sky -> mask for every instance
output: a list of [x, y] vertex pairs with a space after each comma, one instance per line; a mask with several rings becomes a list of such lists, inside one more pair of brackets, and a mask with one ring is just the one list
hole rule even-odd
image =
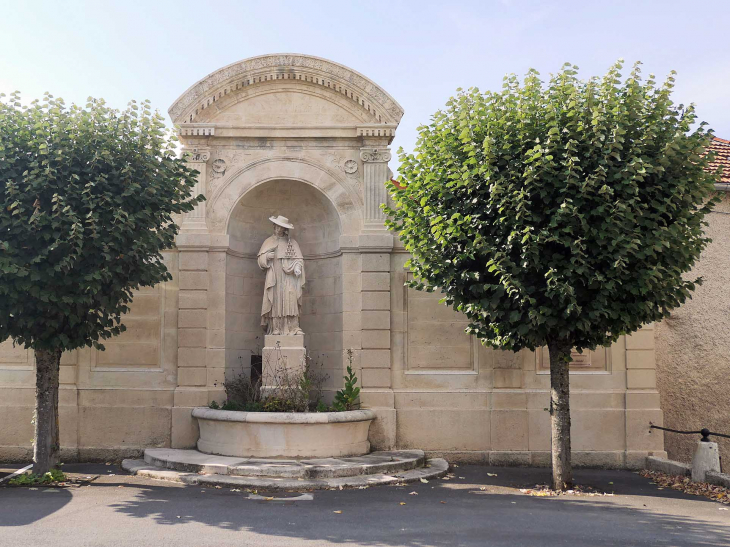
[[167, 117], [167, 109], [190, 85], [219, 68], [245, 58], [270, 53], [302, 53], [330, 59], [364, 74], [390, 93], [406, 110], [392, 147], [412, 151], [417, 137], [417, 129], [461, 87], [498, 90], [506, 73], [523, 74], [533, 67], [547, 77], [568, 61], [579, 66], [581, 78], [602, 74], [619, 58], [625, 59], [628, 68], [635, 61], [642, 61], [644, 74], [654, 73], [662, 81], [671, 69], [678, 71], [674, 102], [696, 103], [700, 119], [708, 122], [717, 136], [730, 139], [730, 55], [725, 50], [730, 23], [730, 0], [565, 0], [397, 1], [315, 1], [246, 0], [230, 1], [136, 1], [0, 0], [0, 93], [21, 91], [25, 100], [42, 97], [45, 90], [69, 102], [84, 104], [88, 96], [103, 98], [113, 107], [123, 108], [130, 99], [147, 99]]

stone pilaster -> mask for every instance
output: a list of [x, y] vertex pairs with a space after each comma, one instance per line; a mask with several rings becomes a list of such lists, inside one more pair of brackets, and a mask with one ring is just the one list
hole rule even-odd
[[665, 457], [663, 431], [649, 429], [650, 422], [656, 425], [663, 425], [663, 413], [660, 408], [659, 395], [656, 385], [656, 365], [654, 332], [654, 325], [650, 324], [625, 338], [626, 358], [626, 464], [628, 468], [640, 467], [646, 454]]
[[389, 148], [377, 148], [367, 147], [360, 149], [360, 157], [363, 163], [364, 220], [364, 229], [385, 229], [384, 222], [384, 214], [380, 206], [387, 202], [387, 192], [385, 184], [389, 177], [388, 161], [392, 158]]
[[361, 300], [360, 322], [361, 326], [361, 398], [363, 406], [376, 410], [378, 418], [370, 428], [370, 441], [375, 449], [391, 449], [395, 447], [396, 421], [392, 383], [391, 352], [391, 256], [393, 236], [389, 234], [360, 236]]
[[[199, 173], [197, 178], [197, 182], [192, 191], [192, 195], [196, 196], [201, 194], [207, 197], [207, 163], [210, 158], [210, 150], [207, 148], [187, 148], [183, 150], [183, 154], [187, 154], [187, 162], [191, 168], [196, 169]], [[195, 206], [194, 210], [183, 214], [183, 219], [180, 228], [181, 232], [196, 233], [208, 233], [208, 228], [206, 220], [206, 202], [202, 202]]]
[[180, 233], [176, 241], [179, 257], [178, 366], [178, 386], [175, 390], [172, 431], [172, 448], [185, 448], [194, 446], [198, 435], [196, 422], [191, 416], [192, 407], [207, 405], [210, 400], [224, 400], [223, 382], [225, 377], [225, 278], [227, 236], [213, 236], [195, 233]]

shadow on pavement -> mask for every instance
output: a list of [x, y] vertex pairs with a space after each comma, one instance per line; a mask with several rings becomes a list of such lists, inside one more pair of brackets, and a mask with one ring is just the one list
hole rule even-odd
[[[403, 486], [386, 486], [361, 490], [319, 491], [312, 493], [313, 501], [278, 500], [299, 494], [274, 493], [274, 500], [250, 499], [245, 491], [176, 485], [124, 476], [107, 477], [82, 488], [0, 488], [0, 527], [17, 527], [34, 523], [58, 511], [78, 495], [78, 506], [73, 505], [59, 513], [65, 520], [82, 508], [89, 519], [87, 533], [94, 534], [131, 527], [154, 543], [160, 536], [180, 544], [195, 543], [217, 545], [229, 544], [232, 537], [220, 535], [224, 531], [245, 532], [239, 539], [261, 541], [266, 544], [295, 544], [300, 540], [321, 543], [420, 547], [525, 545], [547, 547], [562, 545], [620, 546], [689, 545], [717, 547], [730, 545], [730, 514], [716, 511], [721, 505], [702, 498], [668, 490], [659, 491], [648, 480], [627, 471], [578, 470], [576, 476], [577, 482], [616, 492], [617, 496], [540, 498], [520, 494], [515, 488], [535, 486], [550, 479], [548, 470], [466, 466], [453, 469], [453, 478]], [[99, 516], [111, 511], [118, 517], [107, 523]]]
[[[583, 497], [538, 498], [514, 493], [495, 493], [483, 491], [466, 477], [462, 483], [439, 481], [402, 487], [378, 487], [373, 489], [315, 492], [313, 502], [255, 501], [247, 499], [248, 493], [197, 487], [172, 488], [140, 485], [133, 499], [112, 505], [113, 509], [135, 519], [150, 519], [156, 524], [175, 527], [187, 523], [199, 523], [209, 527], [297, 539], [368, 545], [435, 547], [459, 545], [590, 545], [594, 546], [621, 545], [639, 546], [660, 544], [723, 547], [730, 545], [730, 525], [707, 518], [707, 509], [719, 506], [707, 500], [682, 495], [684, 506], [670, 506], [674, 501], [654, 500], [650, 508], [635, 498]], [[623, 471], [626, 485], [647, 480]], [[638, 484], [633, 495], [647, 495]], [[473, 468], [466, 475], [483, 475], [488, 471], [474, 473]], [[703, 516], [693, 515], [697, 511], [703, 512]]]
[[[23, 487], [5, 487], [0, 487], [0, 527], [21, 526], [33, 523], [58, 511], [71, 501], [73, 493], [67, 488], [37, 486], [31, 488]], [[39, 495], [43, 497], [39, 504]], [[12, 495], [12, 503], [8, 503], [11, 497]]]
[[[38, 486], [34, 487], [12, 487], [2, 483], [0, 487], [0, 527], [17, 526], [22, 526], [33, 523], [58, 511], [71, 501], [75, 488]], [[62, 469], [67, 473], [76, 473], [86, 475], [103, 475], [112, 473], [125, 476], [126, 472], [110, 465], [82, 463], [84, 464], [65, 464]], [[0, 479], [27, 465], [25, 462], [21, 464], [3, 464], [0, 468]], [[12, 503], [2, 502], [12, 497]], [[39, 503], [38, 495], [42, 495], [42, 502]]]

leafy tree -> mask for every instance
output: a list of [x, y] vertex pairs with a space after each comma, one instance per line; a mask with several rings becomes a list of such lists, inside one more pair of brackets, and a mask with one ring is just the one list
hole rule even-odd
[[171, 215], [191, 211], [203, 196], [190, 198], [196, 174], [178, 158], [160, 113], [152, 113], [148, 101], [139, 105], [133, 102], [122, 112], [107, 107], [102, 100], [89, 99], [85, 109], [75, 105], [69, 106], [47, 94], [44, 99], [22, 107], [18, 93], [0, 101], [0, 342], [10, 337], [17, 343], [36, 352], [36, 400], [34, 454], [34, 474], [43, 475], [59, 461], [58, 408], [59, 363], [62, 352], [90, 345], [103, 350], [102, 341], [125, 330], [120, 317], [128, 312], [133, 290], [172, 279], [162, 262], [161, 250], [172, 247], [178, 230]]
[[386, 209], [389, 227], [397, 231], [412, 257], [409, 263], [415, 279], [410, 286], [423, 290], [443, 290], [445, 303], [469, 317], [468, 331], [490, 346], [515, 351], [548, 346], [550, 361], [553, 487], [563, 490], [571, 484], [569, 390], [570, 348], [582, 351], [609, 344], [649, 322], [661, 320], [686, 299], [701, 280], [684, 278], [710, 239], [703, 236], [704, 217], [712, 205], [713, 175], [704, 172], [708, 158], [701, 155], [711, 136], [704, 123], [695, 128], [695, 107], [675, 106], [670, 97], [674, 83], [674, 73], [659, 87], [652, 76], [642, 82], [638, 62], [623, 82], [620, 60], [601, 78], [578, 79], [577, 67], [567, 64], [545, 84], [535, 70], [529, 70], [522, 83], [513, 75], [506, 77], [501, 91], [481, 93], [476, 89], [461, 91], [420, 130], [414, 154], [400, 153], [400, 179], [390, 186], [395, 206]]

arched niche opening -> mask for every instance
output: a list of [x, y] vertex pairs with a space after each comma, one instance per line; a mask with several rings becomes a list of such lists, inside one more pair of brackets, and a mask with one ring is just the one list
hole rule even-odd
[[264, 286], [264, 273], [257, 265], [257, 254], [263, 241], [274, 232], [270, 217], [280, 215], [288, 218], [293, 227], [289, 235], [299, 243], [305, 262], [306, 282], [304, 289], [300, 324], [305, 333], [305, 345], [310, 357], [329, 377], [325, 387], [329, 391], [341, 387], [343, 355], [342, 332], [343, 317], [342, 312], [343, 290], [341, 253], [339, 245], [341, 230], [339, 215], [328, 197], [315, 187], [300, 181], [284, 179], [273, 179], [255, 186], [243, 195], [233, 209], [227, 229], [230, 240], [230, 250], [228, 254], [226, 290], [226, 344], [228, 369], [236, 369], [239, 364], [246, 370], [250, 365], [250, 356], [259, 352], [264, 343], [264, 331], [260, 324], [260, 315]]

